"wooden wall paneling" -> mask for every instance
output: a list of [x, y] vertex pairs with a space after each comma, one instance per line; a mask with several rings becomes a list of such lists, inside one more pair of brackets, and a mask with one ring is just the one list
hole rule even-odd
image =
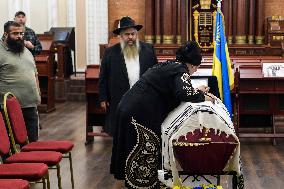
[[155, 0], [155, 43], [157, 44], [161, 44], [161, 0]]
[[145, 41], [149, 43], [154, 43], [154, 37], [155, 19], [155, 2], [151, 0], [145, 0]]
[[229, 28], [229, 1], [222, 1], [222, 7], [221, 5], [222, 12], [224, 16], [225, 26], [225, 35], [228, 36], [228, 29], [226, 28]]
[[228, 41], [227, 39], [228, 44], [232, 44], [233, 42], [233, 4], [232, 0], [228, 0], [228, 11], [229, 23], [229, 27], [227, 28], [228, 32]]
[[187, 41], [188, 37], [187, 36], [189, 31], [191, 31], [186, 28], [188, 28], [187, 15], [187, 11], [188, 7], [186, 5], [186, 0], [180, 0], [180, 11], [181, 9], [180, 15], [181, 13], [180, 25], [181, 29], [180, 27], [181, 37], [181, 43], [183, 43]]
[[162, 24], [163, 32], [163, 44], [173, 44], [173, 37], [174, 39], [172, 27], [173, 23], [172, 19], [173, 15], [173, 13], [172, 8], [173, 4], [172, 0], [163, 0], [162, 8], [163, 10], [162, 14], [163, 16], [162, 20], [163, 20]]
[[255, 25], [256, 30], [256, 34], [255, 38], [256, 44], [264, 44], [264, 0], [260, 0], [256, 1], [256, 27]]
[[178, 21], [177, 22], [178, 17], [177, 12], [178, 10], [177, 5], [178, 7], [178, 1], [176, 0], [172, 0], [172, 32], [173, 38], [173, 42], [175, 45], [177, 41], [176, 39], [177, 31], [178, 25], [177, 27]]
[[238, 0], [237, 3], [237, 12], [236, 16], [237, 18], [236, 29], [237, 27], [236, 34], [235, 39], [236, 39], [235, 43], [238, 44], [242, 45], [247, 43], [246, 40], [247, 36], [246, 35], [246, 13], [245, 15], [246, 9], [246, 0]]
[[233, 31], [232, 43], [234, 44], [236, 40], [235, 35], [236, 37], [237, 31], [237, 15], [236, 17], [238, 10], [237, 3], [239, 2], [236, 0], [232, 0], [232, 8], [233, 6], [232, 11], [232, 16], [233, 14], [232, 20], [233, 24], [232, 22], [232, 33]]
[[250, 0], [249, 3], [249, 21], [248, 36], [248, 43], [250, 44], [254, 44], [255, 27], [255, 0]]
[[176, 21], [177, 19], [177, 23], [176, 38], [176, 42], [177, 44], [181, 44], [181, 7], [182, 9], [181, 4], [181, 0], [177, 0], [177, 17]]

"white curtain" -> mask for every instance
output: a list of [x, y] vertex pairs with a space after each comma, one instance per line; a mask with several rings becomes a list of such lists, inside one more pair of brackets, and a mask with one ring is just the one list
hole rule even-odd
[[75, 27], [76, 25], [76, 0], [67, 0], [67, 27]]
[[58, 24], [57, 23], [58, 18], [57, 11], [57, 0], [50, 0], [46, 1], [48, 2], [48, 30], [52, 27], [57, 27]]
[[87, 45], [86, 43], [87, 49], [87, 65], [92, 64], [100, 64], [99, 49], [99, 44], [104, 44], [108, 43], [108, 1], [104, 0], [87, 0], [86, 3], [86, 8], [87, 12], [86, 17], [86, 27]]

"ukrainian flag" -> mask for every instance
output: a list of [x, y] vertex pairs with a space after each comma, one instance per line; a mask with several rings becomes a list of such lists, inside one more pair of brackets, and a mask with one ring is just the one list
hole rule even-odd
[[224, 28], [223, 15], [219, 7], [217, 10], [216, 19], [215, 30], [214, 41], [214, 45], [213, 64], [212, 75], [216, 76], [218, 81], [218, 85], [221, 99], [229, 112], [232, 119], [232, 107], [231, 100], [230, 91], [233, 87], [234, 83], [234, 77], [232, 71], [230, 59], [225, 34]]

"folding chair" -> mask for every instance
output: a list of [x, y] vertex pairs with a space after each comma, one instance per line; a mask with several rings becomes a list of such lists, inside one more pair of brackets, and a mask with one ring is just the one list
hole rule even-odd
[[29, 182], [25, 180], [19, 179], [0, 179], [0, 183], [1, 189], [27, 189], [31, 188], [29, 186]]
[[62, 158], [68, 158], [70, 165], [71, 180], [72, 188], [74, 189], [74, 179], [73, 175], [72, 156], [71, 152], [74, 146], [74, 144], [70, 141], [56, 141], [41, 141], [33, 142], [29, 143], [26, 127], [21, 108], [19, 103], [16, 97], [11, 93], [6, 93], [4, 96], [4, 108], [5, 116], [9, 130], [9, 132], [13, 133], [11, 139], [13, 147], [16, 151], [16, 143], [22, 147], [21, 150], [22, 152], [41, 151], [52, 151], [59, 152], [63, 154]]
[[[26, 180], [30, 182], [38, 182], [43, 183], [43, 189], [46, 189], [46, 184], [48, 189], [50, 189], [50, 186], [48, 169], [47, 165], [46, 165], [42, 163], [20, 163], [2, 164], [2, 161], [0, 161], [0, 175], [0, 179], [22, 179]], [[1, 112], [0, 115], [0, 160], [3, 159], [5, 155], [10, 154], [10, 143], [8, 135], [6, 131], [6, 129], [3, 118]], [[8, 181], [4, 180], [0, 180], [0, 184], [1, 188], [2, 189], [6, 186], [8, 187]], [[12, 185], [14, 189], [15, 189], [18, 184], [16, 183]]]
[[[46, 164], [49, 168], [50, 169], [56, 169], [57, 173], [58, 183], [58, 188], [60, 189], [62, 188], [61, 183], [60, 166], [59, 164], [62, 158], [62, 154], [58, 152], [52, 151], [38, 151], [24, 152], [20, 152], [15, 145], [13, 150], [14, 154], [11, 155], [9, 152], [10, 152], [10, 147], [9, 149], [3, 156], [8, 158], [4, 159], [4, 163], [42, 163]], [[8, 127], [9, 133], [9, 135], [12, 141], [13, 135], [13, 134], [9, 128]], [[5, 143], [10, 143], [8, 137], [8, 141], [5, 141]]]

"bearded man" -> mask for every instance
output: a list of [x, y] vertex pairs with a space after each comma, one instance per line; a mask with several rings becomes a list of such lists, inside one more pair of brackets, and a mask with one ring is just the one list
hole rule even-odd
[[140, 25], [136, 25], [134, 20], [127, 16], [128, 17], [122, 17], [119, 22], [118, 28], [113, 31], [113, 33], [119, 35], [120, 43], [106, 49], [102, 60], [100, 68], [99, 87], [99, 99], [101, 107], [107, 112], [106, 118], [106, 122], [104, 126], [103, 130], [110, 135], [113, 136], [115, 130], [114, 126], [115, 120], [115, 113], [117, 106], [121, 99], [124, 94], [138, 81], [140, 77], [146, 70], [152, 66], [157, 63], [157, 59], [154, 50], [153, 46], [144, 42], [139, 41], [138, 36], [138, 31], [144, 26]]
[[[28, 133], [29, 141], [38, 141], [38, 119], [37, 104], [40, 104], [40, 93], [36, 67], [33, 55], [31, 53], [25, 46], [24, 39], [23, 40], [24, 32], [23, 27], [19, 24], [13, 21], [7, 21], [4, 26], [4, 37], [2, 41], [0, 41], [0, 93], [4, 93], [11, 92], [15, 95], [20, 102]], [[3, 111], [3, 100], [0, 100], [0, 110]]]

